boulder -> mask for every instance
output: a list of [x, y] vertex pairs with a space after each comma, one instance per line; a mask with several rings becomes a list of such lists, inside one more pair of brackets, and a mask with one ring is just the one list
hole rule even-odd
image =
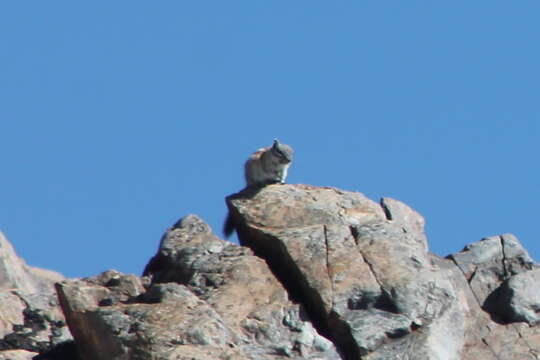
[[540, 282], [540, 267], [536, 269], [517, 274], [507, 279], [501, 286], [494, 297], [495, 306], [492, 306], [492, 310], [504, 321], [509, 322], [525, 322], [531, 326], [540, 323], [540, 289], [538, 285]]
[[477, 301], [489, 311], [490, 307], [490, 303], [486, 301], [491, 294], [507, 279], [516, 274], [533, 269], [536, 266], [534, 262], [515, 236], [511, 234], [504, 234], [502, 235], [485, 238], [480, 241], [467, 245], [461, 252], [447, 256], [460, 268], [469, 284]]
[[70, 328], [79, 347], [83, 359], [222, 359], [340, 359], [333, 344], [316, 331], [302, 307], [289, 299], [289, 295], [262, 259], [254, 256], [250, 250], [217, 238], [206, 223], [196, 216], [190, 215], [183, 218], [166, 232], [155, 255], [146, 267], [143, 279], [118, 273], [112, 275], [106, 273], [97, 277], [80, 280], [66, 280], [56, 286]]
[[424, 219], [408, 206], [394, 199], [383, 199], [379, 205], [359, 193], [347, 192], [332, 188], [322, 188], [305, 185], [272, 185], [258, 191], [247, 190], [227, 198], [227, 203], [241, 243], [251, 248], [259, 256], [265, 259], [285, 286], [303, 303], [318, 330], [334, 341], [346, 359], [357, 359], [370, 353], [383, 345], [411, 335], [421, 329], [425, 339], [419, 347], [425, 347], [427, 353], [435, 353], [441, 346], [454, 342], [460, 347], [463, 337], [460, 331], [448, 332], [442, 342], [438, 323], [447, 316], [449, 322], [460, 318], [461, 307], [455, 306], [456, 292], [437, 265], [430, 261], [424, 229]]
[[334, 342], [344, 359], [527, 359], [540, 349], [536, 328], [524, 328], [502, 323], [493, 317], [496, 312], [490, 309], [491, 297], [507, 278], [534, 268], [534, 262], [513, 235], [507, 234], [482, 240], [469, 246], [461, 252], [443, 259], [429, 253], [424, 228], [424, 219], [410, 207], [394, 199], [384, 198], [378, 204], [357, 193], [305, 185], [272, 185], [261, 189], [248, 189], [227, 198], [231, 221], [235, 226], [240, 242], [266, 261], [290, 293], [303, 304], [316, 328]]

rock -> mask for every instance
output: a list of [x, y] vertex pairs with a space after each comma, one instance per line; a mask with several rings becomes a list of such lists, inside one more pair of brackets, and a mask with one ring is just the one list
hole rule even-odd
[[25, 305], [21, 299], [16, 293], [10, 292], [0, 292], [0, 338], [3, 338], [7, 335], [13, 332], [13, 328], [14, 326], [23, 324], [24, 322], [23, 310], [25, 309]]
[[259, 256], [265, 259], [289, 292], [303, 304], [318, 330], [334, 341], [344, 359], [525, 359], [540, 349], [537, 330], [514, 327], [497, 321], [488, 305], [494, 293], [506, 279], [535, 267], [534, 263], [515, 237], [509, 234], [482, 240], [445, 259], [429, 254], [424, 229], [424, 219], [408, 206], [394, 199], [384, 198], [379, 205], [359, 194], [328, 188], [321, 188], [305, 185], [271, 185], [259, 190], [246, 190], [227, 198], [227, 204], [241, 243], [249, 247]]
[[62, 280], [63, 276], [53, 271], [31, 267], [26, 265], [24, 261], [17, 256], [12, 246], [7, 240], [4, 235], [0, 232], [0, 290], [15, 289], [27, 293], [34, 293], [42, 291], [49, 291], [54, 282]]
[[[507, 315], [508, 301], [500, 297], [501, 291], [508, 279], [521, 273], [525, 274], [537, 266], [516, 238], [511, 233], [498, 236], [490, 237], [466, 246], [462, 252], [448, 256], [463, 275], [461, 279], [454, 277], [456, 283], [455, 288], [459, 290], [467, 300], [468, 310], [465, 314], [465, 325], [464, 344], [461, 354], [461, 358], [466, 360], [481, 359], [536, 359], [540, 356], [540, 332], [538, 328], [509, 323]], [[528, 284], [533, 287], [533, 282]]]
[[380, 203], [388, 220], [399, 224], [404, 231], [415, 235], [417, 241], [423, 250], [423, 251], [427, 253], [428, 249], [427, 239], [424, 232], [425, 221], [423, 217], [415, 211], [405, 204], [397, 200], [390, 198], [382, 198]]
[[[453, 315], [460, 309], [450, 306], [457, 296], [451, 284], [429, 260], [423, 227], [424, 219], [408, 206], [392, 199], [383, 199], [380, 206], [359, 193], [346, 192], [331, 188], [320, 188], [304, 185], [270, 185], [254, 194], [250, 190], [228, 197], [227, 202], [241, 242], [253, 249], [256, 254], [265, 259], [290, 292], [301, 300], [320, 332], [332, 338], [346, 359], [355, 359], [372, 351], [381, 345], [411, 334], [421, 327], [425, 328], [451, 310]], [[423, 343], [429, 346], [431, 337]], [[462, 334], [456, 334], [458, 343]]]
[[510, 277], [502, 284], [494, 301], [496, 305], [493, 309], [505, 322], [525, 322], [531, 325], [537, 325], [540, 321], [540, 288], [536, 285], [540, 284], [540, 269], [536, 269], [520, 273]]
[[518, 241], [516, 237], [511, 234], [504, 234], [504, 235], [485, 238], [478, 242], [468, 245], [460, 252], [449, 256], [461, 270], [469, 283], [476, 298], [479, 303], [489, 308], [489, 304], [485, 304], [487, 297], [507, 279], [511, 276], [524, 271], [530, 270], [535, 266], [533, 261], [527, 252]]
[[22, 318], [18, 317], [12, 324], [11, 332], [4, 335], [0, 342], [0, 349], [23, 349], [42, 353], [59, 344], [71, 340], [71, 336], [66, 326], [64, 317], [58, 305], [57, 299], [54, 293], [42, 293], [26, 294], [18, 292], [11, 293], [19, 298], [20, 303], [10, 308], [17, 316], [20, 312]]
[[0, 358], [47, 360], [72, 359], [161, 359], [204, 360], [208, 359], [271, 360], [287, 359], [336, 360], [340, 359], [491, 360], [540, 359], [539, 292], [540, 269], [513, 235], [507, 234], [483, 239], [444, 259], [429, 252], [423, 217], [408, 206], [388, 197], [376, 203], [359, 193], [305, 185], [270, 185], [259, 189], [248, 189], [227, 198], [230, 216], [243, 247], [224, 241], [213, 234], [209, 226], [196, 216], [187, 215], [166, 231], [155, 255], [146, 266], [142, 277], [111, 270], [89, 278], [63, 280], [55, 286], [63, 312], [75, 340], [70, 342], [63, 320], [50, 290], [56, 275], [28, 267], [3, 242], [0, 263], [7, 264], [0, 273], [6, 284], [0, 294]]
[[[431, 316], [432, 320], [426, 321], [418, 327], [413, 327], [410, 332], [402, 334], [398, 333], [395, 337], [389, 336], [389, 340], [385, 341], [366, 355], [366, 359], [404, 359], [409, 358], [417, 360], [440, 360], [463, 359], [463, 351], [467, 328], [467, 315], [470, 311], [467, 294], [470, 290], [467, 286], [460, 271], [456, 268], [452, 262], [438, 257], [430, 254], [430, 261], [436, 272], [434, 281], [443, 281], [438, 285], [448, 293], [441, 292], [437, 294], [436, 292], [426, 293], [426, 297], [439, 297], [430, 300], [431, 304], [444, 303], [444, 306], [427, 305], [432, 309], [425, 312]], [[464, 294], [461, 287], [464, 283], [466, 289]], [[425, 279], [419, 283], [425, 283]]]
[[6, 351], [0, 351], [0, 360], [31, 360], [36, 354], [36, 353], [24, 350], [8, 350]]
[[109, 358], [164, 359], [176, 358], [181, 359], [340, 359], [332, 343], [316, 332], [301, 306], [290, 301], [287, 292], [276, 279], [264, 261], [254, 256], [250, 250], [217, 238], [206, 223], [191, 214], [182, 219], [164, 234], [157, 255], [147, 264], [141, 284], [146, 283], [146, 288], [142, 288], [133, 277], [127, 282], [127, 275], [117, 273], [112, 277], [106, 274], [83, 280], [67, 280], [56, 286], [70, 328], [80, 348], [83, 359]]
[[[109, 297], [109, 289], [105, 286], [83, 281], [66, 281], [57, 286], [70, 328], [79, 346], [82, 359], [121, 359], [125, 358], [150, 359], [166, 359], [176, 346], [187, 344], [199, 345], [214, 349], [224, 347], [230, 339], [230, 335], [218, 315], [208, 306], [200, 301], [183, 286], [178, 285], [176, 300], [170, 297], [167, 302], [147, 304], [141, 303], [106, 305], [99, 305], [102, 300]], [[83, 301], [78, 295], [80, 290], [85, 294], [91, 294], [90, 298], [95, 299], [93, 303]], [[80, 306], [87, 304], [86, 308]]]
[[353, 336], [360, 349], [360, 354], [365, 355], [373, 351], [378, 348], [390, 338], [399, 338], [411, 332], [410, 324], [410, 320], [405, 316], [376, 309], [369, 309], [369, 310], [347, 311], [344, 316], [344, 320], [350, 327]]
[[12, 246], [0, 232], [0, 358], [26, 359], [39, 354], [43, 354], [63, 344], [72, 340], [62, 312], [59, 306], [53, 284], [64, 277], [55, 272], [28, 266], [16, 254]]

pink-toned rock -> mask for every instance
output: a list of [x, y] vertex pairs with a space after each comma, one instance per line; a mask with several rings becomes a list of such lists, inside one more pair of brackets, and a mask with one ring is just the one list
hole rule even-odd
[[[539, 296], [537, 290], [539, 268], [514, 236], [509, 234], [487, 238], [469, 245], [462, 251], [444, 258], [429, 253], [423, 217], [408, 206], [388, 197], [376, 203], [359, 193], [305, 185], [270, 185], [259, 189], [248, 189], [227, 198], [231, 218], [243, 247], [224, 241], [215, 236], [207, 224], [193, 214], [185, 217], [165, 232], [156, 255], [148, 263], [142, 278], [112, 270], [89, 278], [60, 281], [56, 287], [63, 311], [83, 359], [179, 359], [183, 360], [238, 359], [384, 360], [390, 359], [441, 360], [531, 360], [540, 358]], [[50, 284], [58, 279], [57, 275], [29, 267], [16, 257], [11, 246], [2, 244], [4, 290], [0, 295], [0, 355], [24, 359], [39, 353], [35, 360], [73, 359], [76, 355], [71, 343], [57, 343], [66, 327], [50, 292]], [[27, 292], [37, 288], [45, 292]]]
[[24, 320], [23, 311], [25, 309], [25, 305], [19, 296], [11, 292], [0, 292], [0, 338], [3, 338], [7, 335], [13, 332], [13, 327], [19, 325], [19, 326], [24, 324]]
[[[495, 252], [489, 256], [478, 253], [478, 259], [484, 256], [502, 261], [474, 265], [474, 269], [485, 269], [496, 276], [478, 277], [479, 283], [468, 283], [466, 264], [480, 260], [456, 254], [457, 263], [430, 255], [424, 230], [424, 219], [408, 206], [394, 199], [384, 198], [379, 205], [358, 193], [303, 185], [273, 185], [260, 189], [249, 189], [227, 198], [231, 220], [237, 231], [240, 242], [251, 248], [259, 256], [265, 259], [288, 290], [303, 303], [318, 329], [336, 343], [344, 359], [356, 359], [363, 357], [370, 359], [410, 358], [419, 359], [488, 359], [499, 351], [517, 358], [527, 353], [522, 341], [516, 341], [516, 346], [500, 349], [492, 344], [506, 334], [513, 339], [518, 339], [516, 331], [508, 325], [498, 323], [482, 310], [483, 302], [499, 287], [506, 276], [530, 269], [530, 260], [512, 236], [504, 236], [506, 246], [490, 249]], [[494, 330], [491, 334], [484, 331], [488, 327]]]
[[18, 257], [12, 245], [7, 240], [4, 235], [0, 231], [0, 290], [16, 289], [26, 293], [34, 293], [50, 289], [54, 282], [64, 279], [62, 275], [53, 271], [31, 267], [27, 265], [22, 259]]
[[[300, 305], [290, 302], [288, 294], [262, 259], [254, 256], [250, 250], [222, 240], [213, 235], [208, 225], [195, 216], [190, 215], [180, 220], [163, 237], [158, 252], [145, 269], [144, 277], [140, 279], [117, 273], [114, 277], [106, 274], [83, 280], [69, 280], [58, 284], [57, 289], [70, 328], [80, 349], [83, 359], [111, 358], [126, 359], [302, 359], [340, 359], [333, 344], [316, 332]], [[138, 280], [147, 285], [145, 289], [134, 284]], [[126, 289], [137, 289], [130, 293]]]
[[64, 279], [62, 275], [52, 271], [31, 267], [18, 257], [12, 246], [0, 232], [0, 358], [27, 358], [31, 355], [35, 357], [39, 353], [44, 353], [73, 339], [68, 330], [54, 290], [54, 282]]

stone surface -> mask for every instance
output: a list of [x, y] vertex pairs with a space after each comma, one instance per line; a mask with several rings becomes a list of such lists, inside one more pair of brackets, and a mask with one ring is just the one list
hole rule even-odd
[[0, 232], [0, 358], [27, 359], [40, 354], [44, 354], [72, 340], [54, 290], [54, 282], [64, 279], [61, 275], [52, 271], [30, 267], [21, 259], [17, 256], [12, 246]]
[[34, 352], [32, 352], [24, 350], [8, 350], [4, 351], [0, 351], [0, 360], [31, 360], [37, 354]]
[[104, 274], [90, 279], [65, 281], [56, 286], [70, 328], [80, 348], [82, 359], [108, 358], [113, 359], [333, 359], [340, 359], [332, 343], [316, 332], [301, 306], [290, 301], [288, 294], [262, 259], [254, 256], [249, 249], [221, 240], [212, 233], [208, 225], [195, 216], [191, 215], [182, 219], [164, 234], [157, 254], [149, 263], [139, 284], [136, 278], [127, 279], [128, 275], [118, 274]]
[[530, 270], [535, 266], [534, 262], [526, 251], [519, 242], [516, 237], [511, 234], [505, 234], [486, 238], [478, 242], [467, 245], [461, 252], [449, 256], [461, 270], [469, 283], [478, 302], [489, 309], [489, 304], [485, 303], [489, 295], [507, 279], [511, 276], [524, 271]]
[[531, 325], [537, 325], [540, 321], [540, 268], [517, 274], [506, 280], [501, 286], [495, 300], [496, 307], [494, 307], [496, 313], [504, 320], [508, 322], [525, 322]]
[[0, 231], [0, 290], [15, 289], [27, 293], [34, 293], [42, 291], [50, 291], [51, 286], [54, 282], [62, 280], [63, 276], [53, 271], [31, 267], [27, 265], [22, 259], [18, 257], [12, 245], [7, 240], [4, 235]]
[[496, 291], [507, 278], [534, 268], [534, 263], [514, 236], [507, 234], [482, 240], [467, 247], [464, 251], [444, 259], [429, 254], [424, 229], [424, 219], [408, 206], [394, 199], [384, 198], [378, 205], [361, 194], [305, 185], [272, 185], [258, 191], [247, 190], [227, 198], [227, 203], [241, 243], [253, 249], [256, 254], [266, 260], [289, 292], [302, 302], [319, 331], [334, 341], [345, 359], [515, 359], [528, 358], [539, 348], [539, 343], [533, 341], [536, 332], [525, 335], [524, 330], [499, 322], [489, 304]]
[[[29, 351], [44, 352], [55, 346], [72, 339], [66, 326], [65, 321], [57, 300], [56, 294], [52, 292], [27, 294], [15, 291], [10, 294], [2, 294], [9, 296], [12, 306], [9, 310], [15, 317], [11, 323], [11, 330], [4, 331], [4, 335], [0, 342], [0, 349], [24, 349]], [[13, 303], [12, 295], [15, 295], [19, 300], [18, 304]]]
[[74, 359], [180, 359], [184, 360], [229, 359], [287, 359], [336, 360], [340, 359], [489, 360], [523, 360], [540, 358], [540, 294], [538, 288], [540, 269], [513, 235], [506, 234], [483, 239], [444, 259], [428, 252], [423, 217], [408, 206], [394, 199], [384, 198], [378, 204], [359, 193], [305, 185], [272, 185], [259, 189], [246, 190], [227, 198], [227, 204], [242, 246], [223, 241], [213, 234], [208, 225], [194, 215], [184, 217], [164, 234], [156, 254], [147, 265], [141, 278], [111, 270], [90, 278], [63, 280], [56, 285], [59, 300], [75, 342], [71, 341], [50, 286], [59, 278], [55, 273], [29, 267], [16, 257], [10, 244], [0, 241], [0, 274], [4, 282], [0, 292], [0, 358], [45, 360]]
[[[437, 266], [430, 262], [423, 228], [424, 219], [408, 206], [392, 199], [383, 199], [380, 206], [359, 193], [345, 192], [331, 188], [320, 188], [304, 185], [273, 185], [265, 188], [254, 195], [246, 191], [228, 198], [229, 209], [234, 220], [241, 243], [251, 247], [257, 255], [265, 258], [288, 289], [301, 299], [318, 329], [334, 341], [347, 359], [355, 359], [372, 351], [381, 345], [411, 334], [421, 327], [425, 328], [451, 310], [459, 313], [459, 308], [451, 307], [456, 295], [451, 283], [442, 276]], [[424, 343], [427, 348], [434, 341], [429, 338]], [[456, 334], [456, 343], [462, 338], [461, 334]]]

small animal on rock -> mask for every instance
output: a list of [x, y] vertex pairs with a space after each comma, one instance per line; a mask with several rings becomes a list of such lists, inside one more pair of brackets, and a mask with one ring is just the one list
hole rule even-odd
[[[279, 140], [275, 139], [272, 146], [260, 149], [251, 155], [245, 164], [245, 179], [247, 188], [260, 188], [270, 184], [280, 183], [283, 184], [287, 176], [288, 170], [293, 158], [293, 149], [288, 145], [280, 143]], [[230, 212], [229, 213], [224, 224], [223, 230], [225, 237], [229, 237], [236, 228], [236, 225]]]
[[287, 176], [288, 169], [293, 159], [293, 149], [288, 145], [280, 143], [278, 139], [275, 139], [272, 146], [260, 149], [251, 155], [245, 164], [245, 178], [247, 187], [261, 187], [269, 184], [280, 183], [284, 183]]

